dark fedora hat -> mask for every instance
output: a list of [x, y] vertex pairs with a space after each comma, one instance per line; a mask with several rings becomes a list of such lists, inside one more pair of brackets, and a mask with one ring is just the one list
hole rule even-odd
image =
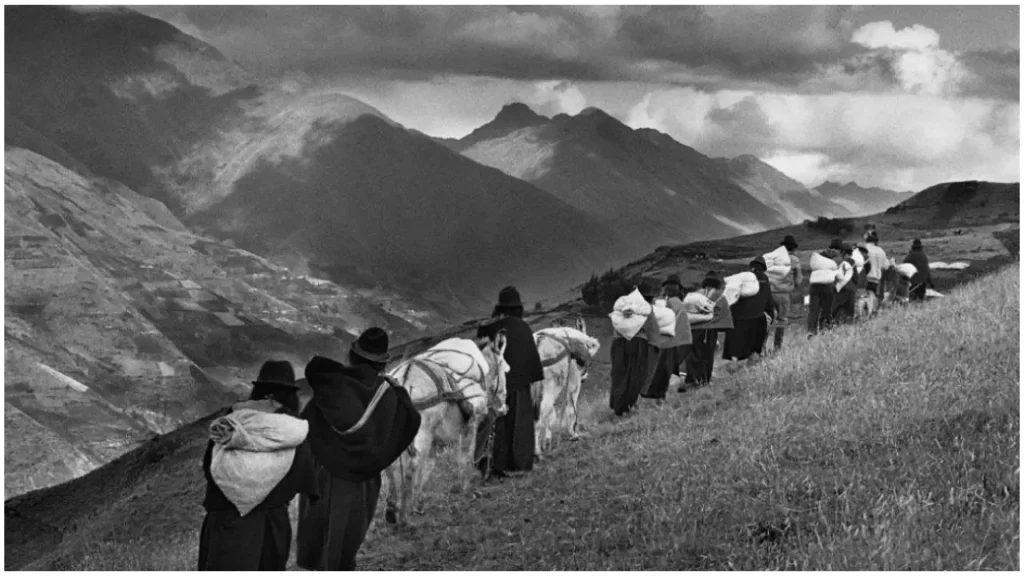
[[830, 241], [829, 249], [839, 250], [843, 250], [844, 243], [839, 238], [835, 238]]
[[388, 353], [389, 341], [387, 333], [382, 329], [378, 327], [372, 327], [363, 332], [351, 346], [351, 352], [372, 362], [383, 363], [387, 363], [390, 359], [390, 354]]
[[507, 286], [499, 292], [497, 308], [514, 308], [523, 306], [519, 292], [514, 286]]
[[923, 244], [919, 238], [915, 238], [912, 243], [912, 248], [915, 249], [919, 249], [923, 248]]
[[681, 286], [681, 282], [679, 276], [676, 274], [670, 274], [667, 278], [662, 284], [662, 286], [672, 285]]
[[786, 247], [789, 249], [794, 249], [798, 248], [798, 244], [793, 235], [786, 235], [780, 244], [781, 245]]
[[257, 378], [251, 383], [266, 385], [275, 385], [284, 387], [299, 388], [295, 381], [295, 375], [294, 370], [290, 362], [270, 360], [265, 362], [260, 369]]

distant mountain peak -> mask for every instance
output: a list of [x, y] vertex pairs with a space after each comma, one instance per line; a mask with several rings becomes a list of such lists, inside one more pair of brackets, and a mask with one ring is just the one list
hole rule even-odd
[[548, 118], [540, 115], [535, 112], [526, 104], [519, 102], [512, 102], [502, 107], [499, 112], [491, 123], [492, 125], [511, 126], [527, 126], [547, 122]]

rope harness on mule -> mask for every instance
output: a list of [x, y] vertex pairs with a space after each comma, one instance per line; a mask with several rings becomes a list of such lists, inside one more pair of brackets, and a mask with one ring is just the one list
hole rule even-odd
[[[416, 367], [426, 374], [437, 389], [436, 395], [413, 402], [414, 406], [419, 412], [446, 402], [459, 402], [480, 397], [479, 395], [467, 396], [464, 391], [475, 383], [485, 390], [485, 379], [486, 375], [473, 356], [458, 350], [428, 351], [404, 363], [396, 369], [396, 374], [404, 365], [407, 375], [409, 369]], [[460, 355], [470, 360], [470, 367], [464, 371], [458, 371], [446, 363], [430, 358], [443, 352]], [[455, 381], [470, 380], [468, 384], [457, 388]], [[479, 379], [470, 373], [473, 367], [477, 367], [479, 371]]]
[[545, 332], [541, 332], [536, 335], [540, 338], [547, 338], [557, 343], [562, 346], [562, 351], [558, 353], [555, 357], [542, 361], [542, 367], [546, 368], [555, 365], [567, 357], [572, 357], [581, 368], [581, 375], [586, 375], [587, 371], [587, 358], [582, 357], [578, 354], [573, 354], [574, 347], [569, 341], [561, 337]]

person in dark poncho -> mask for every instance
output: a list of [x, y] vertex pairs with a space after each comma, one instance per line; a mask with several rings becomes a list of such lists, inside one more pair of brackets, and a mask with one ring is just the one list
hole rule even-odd
[[910, 279], [910, 286], [909, 299], [913, 302], [923, 302], [926, 298], [927, 289], [931, 285], [930, 268], [929, 261], [923, 250], [923, 246], [920, 239], [914, 239], [912, 243], [911, 251], [905, 258], [903, 262], [911, 264], [915, 267], [917, 271]]
[[711, 321], [695, 322], [691, 326], [691, 338], [693, 343], [689, 354], [686, 359], [686, 376], [678, 391], [683, 392], [690, 388], [710, 385], [714, 364], [714, 356], [717, 345], [719, 331], [734, 328], [729, 305], [723, 294], [723, 284], [720, 276], [713, 270], [707, 273], [698, 292], [715, 304]]
[[492, 338], [500, 331], [505, 331], [507, 343], [504, 358], [509, 367], [506, 377], [506, 414], [489, 423], [485, 421], [478, 431], [478, 446], [485, 446], [493, 425], [494, 443], [489, 459], [486, 454], [477, 464], [484, 474], [497, 478], [507, 477], [509, 472], [523, 472], [532, 470], [535, 456], [535, 432], [534, 409], [531, 393], [532, 384], [544, 379], [542, 362], [530, 326], [522, 319], [524, 308], [516, 287], [508, 286], [501, 290], [492, 314], [492, 321], [479, 328], [477, 336]]
[[[611, 385], [609, 405], [616, 416], [624, 416], [634, 408], [643, 390], [648, 388], [653, 376], [652, 360], [656, 361], [657, 349], [650, 345], [648, 338], [649, 323], [630, 340], [616, 333], [613, 337], [610, 350], [611, 364]], [[646, 282], [641, 282], [637, 288], [641, 295], [646, 301], [651, 302], [654, 293]]]
[[[318, 491], [313, 462], [307, 440], [296, 446], [291, 466], [283, 477], [261, 502], [243, 516], [218, 485], [211, 470], [215, 442], [210, 440], [205, 453], [202, 465], [207, 484], [203, 505], [207, 512], [200, 533], [198, 571], [229, 571], [285, 570], [291, 546], [292, 530], [287, 506], [298, 493], [303, 493], [312, 501], [317, 501]], [[266, 408], [280, 414], [297, 416], [299, 401], [292, 365], [285, 361], [268, 361], [262, 367], [251, 391], [250, 401], [237, 404], [221, 414], [227, 415], [243, 408]]]
[[723, 359], [743, 361], [755, 354], [762, 355], [767, 337], [768, 316], [774, 319], [776, 313], [769, 280], [765, 273], [767, 267], [763, 256], [758, 256], [750, 262], [750, 268], [759, 281], [759, 292], [753, 296], [737, 300], [731, 307], [734, 329], [727, 331], [723, 351]]
[[382, 374], [389, 359], [387, 334], [381, 328], [370, 328], [360, 335], [349, 351], [349, 367], [324, 357], [314, 357], [305, 368], [306, 379], [313, 390], [313, 397], [301, 414], [309, 423], [309, 441], [316, 467], [320, 498], [316, 502], [301, 497], [297, 535], [297, 565], [308, 570], [355, 570], [357, 553], [373, 520], [381, 487], [381, 473], [411, 445], [419, 429], [420, 417], [406, 391]]
[[[643, 397], [660, 401], [665, 399], [673, 375], [678, 377], [692, 346], [692, 337], [688, 314], [683, 306], [682, 286], [678, 275], [672, 273], [662, 285], [666, 306], [676, 314], [675, 336], [662, 336], [657, 329], [652, 330], [648, 340], [657, 350], [657, 358], [653, 374], [650, 378], [650, 383], [646, 390], [640, 392]], [[648, 321], [654, 320], [654, 327], [657, 323], [652, 314]]]

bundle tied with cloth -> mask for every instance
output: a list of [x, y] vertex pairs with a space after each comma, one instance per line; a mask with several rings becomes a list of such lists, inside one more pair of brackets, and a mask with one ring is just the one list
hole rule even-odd
[[792, 291], [792, 260], [789, 252], [786, 246], [780, 245], [778, 248], [763, 255], [766, 265], [766, 269], [765, 273], [768, 277], [772, 287], [788, 285]]
[[647, 318], [653, 313], [653, 307], [643, 296], [638, 288], [629, 294], [618, 298], [613, 306], [613, 312], [609, 314], [613, 327], [618, 334], [629, 340], [636, 336], [647, 322]]
[[305, 440], [308, 433], [308, 423], [304, 420], [285, 414], [275, 412], [282, 407], [276, 401], [264, 400], [243, 402], [233, 405], [231, 413], [216, 419], [209, 425], [210, 438], [214, 443], [211, 460], [210, 473], [217, 485], [229, 501], [236, 506], [241, 516], [245, 516], [261, 503], [289, 472], [295, 457], [295, 448]]
[[759, 281], [754, 273], [747, 271], [724, 277], [724, 290], [723, 294], [730, 306], [734, 304], [741, 299], [756, 296], [760, 290]]
[[810, 281], [811, 284], [835, 284], [838, 269], [838, 264], [832, 259], [828, 258], [817, 252], [813, 252], [810, 258], [810, 266], [811, 270]]

